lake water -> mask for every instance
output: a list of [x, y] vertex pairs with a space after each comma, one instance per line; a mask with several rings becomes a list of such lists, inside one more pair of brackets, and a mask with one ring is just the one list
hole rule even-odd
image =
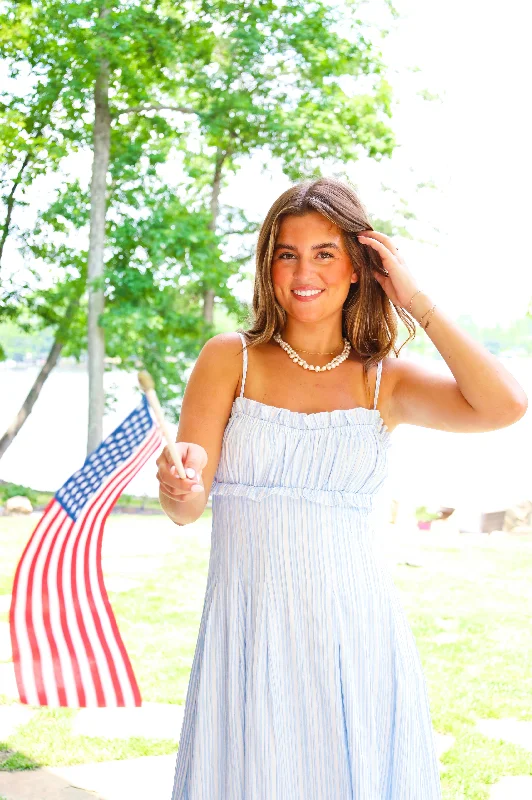
[[[400, 425], [392, 433], [393, 445], [390, 451], [390, 470], [388, 483], [384, 494], [416, 505], [477, 506], [485, 511], [502, 509], [513, 503], [532, 498], [532, 414], [530, 410], [517, 424], [493, 432], [460, 434], [436, 431], [415, 426]], [[86, 445], [88, 378], [83, 367], [61, 366], [55, 370], [45, 385], [32, 413], [14, 442], [0, 461], [0, 478], [45, 490], [55, 491], [84, 462]], [[37, 368], [0, 366], [0, 426], [3, 432], [18, 410], [37, 373]], [[106, 388], [116, 396], [115, 408], [105, 416], [104, 435], [108, 434], [139, 402], [136, 375], [114, 371], [106, 374]], [[157, 496], [155, 456], [129, 484], [128, 493]], [[517, 379], [532, 399], [532, 359], [499, 359]], [[448, 368], [443, 360], [425, 360], [415, 356], [416, 360], [436, 372], [447, 372]]]

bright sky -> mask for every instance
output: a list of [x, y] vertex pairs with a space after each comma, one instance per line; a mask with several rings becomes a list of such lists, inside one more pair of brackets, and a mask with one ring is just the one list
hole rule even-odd
[[[395, 22], [382, 11], [382, 3], [374, 3], [385, 25], [393, 30], [380, 43], [396, 98], [392, 123], [399, 145], [392, 158], [379, 163], [367, 160], [350, 165], [349, 174], [369, 212], [384, 218], [392, 193], [383, 191], [381, 184], [394, 189], [419, 219], [407, 226], [416, 238], [436, 243], [432, 245], [404, 239], [399, 245], [418, 284], [452, 315], [470, 313], [480, 324], [507, 323], [526, 312], [532, 299], [532, 262], [529, 238], [531, 211], [532, 162], [529, 119], [530, 105], [532, 5], [526, 0], [507, 0], [503, 6], [493, 0], [396, 0], [395, 5], [402, 17]], [[249, 213], [261, 219], [275, 198], [290, 185], [278, 170], [272, 169], [264, 176], [257, 165], [251, 170], [240, 170], [223, 197], [227, 202], [238, 204], [244, 195]], [[425, 102], [417, 93], [424, 89], [441, 96], [441, 101]], [[437, 189], [414, 192], [415, 184], [432, 180]]]

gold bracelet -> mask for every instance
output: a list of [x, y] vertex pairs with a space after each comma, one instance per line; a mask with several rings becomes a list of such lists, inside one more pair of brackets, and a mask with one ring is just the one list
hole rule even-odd
[[[422, 316], [426, 316], [426, 314], [431, 314], [432, 317], [432, 315], [436, 307], [436, 304], [434, 304], [432, 308], [424, 315]], [[425, 331], [430, 323], [431, 316], [428, 320], [426, 324], [427, 325], [422, 326], [424, 329]], [[424, 317], [420, 318], [423, 319], [423, 318]]]
[[412, 313], [412, 304], [413, 298], [419, 293], [423, 291], [421, 290], [417, 290], [412, 297], [409, 304], [409, 313], [413, 314]]
[[420, 326], [422, 323], [423, 318], [431, 311], [434, 306], [422, 315], [419, 321]]

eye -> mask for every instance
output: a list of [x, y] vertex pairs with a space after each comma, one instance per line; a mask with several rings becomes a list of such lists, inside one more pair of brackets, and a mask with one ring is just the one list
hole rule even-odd
[[278, 256], [279, 259], [283, 259], [284, 256], [293, 257], [295, 257], [294, 254], [287, 251], [282, 253]]
[[332, 253], [325, 251], [321, 251], [320, 250], [319, 255], [329, 256], [327, 257], [334, 258], [334, 256]]

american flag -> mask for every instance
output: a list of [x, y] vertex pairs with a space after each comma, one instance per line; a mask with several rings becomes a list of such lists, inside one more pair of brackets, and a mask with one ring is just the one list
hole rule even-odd
[[87, 458], [81, 469], [73, 474], [57, 492], [46, 508], [23, 553], [16, 571], [10, 614], [10, 626], [15, 673], [21, 702], [32, 705], [62, 707], [141, 706], [141, 695], [109, 602], [103, 579], [101, 556], [105, 520], [124, 488], [159, 447], [162, 439], [144, 395], [142, 402]]

